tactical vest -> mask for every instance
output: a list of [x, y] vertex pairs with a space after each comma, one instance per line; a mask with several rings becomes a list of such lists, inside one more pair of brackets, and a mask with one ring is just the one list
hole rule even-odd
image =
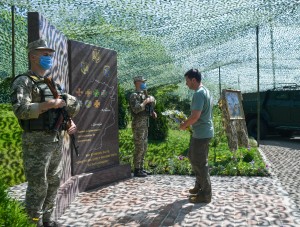
[[[52, 109], [40, 114], [38, 118], [34, 119], [26, 119], [28, 120], [19, 119], [19, 123], [22, 129], [27, 132], [34, 131], [53, 131], [58, 120], [59, 116], [61, 113], [60, 109]], [[47, 101], [54, 98], [48, 86], [44, 83], [43, 79], [40, 78], [33, 75], [26, 74], [22, 74], [22, 75], [17, 76], [14, 80], [21, 76], [26, 76], [33, 82], [32, 93], [32, 102], [35, 103], [39, 103]], [[56, 84], [59, 95], [63, 95], [62, 94], [61, 88], [57, 85]]]
[[[148, 103], [147, 105], [146, 103], [145, 110], [139, 113], [135, 113], [131, 110], [132, 117], [133, 116], [151, 116], [153, 111], [154, 111], [154, 108], [152, 104], [150, 103]], [[136, 92], [137, 96], [138, 94], [139, 100], [140, 105], [143, 101], [144, 102], [147, 97], [147, 96], [144, 91], [139, 91], [141, 92]]]

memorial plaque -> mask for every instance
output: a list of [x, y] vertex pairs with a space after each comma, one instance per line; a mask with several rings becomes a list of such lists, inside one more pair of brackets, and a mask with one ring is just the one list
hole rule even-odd
[[78, 130], [75, 136], [77, 140], [76, 142], [80, 156], [77, 157], [71, 145], [69, 135], [65, 133], [63, 148], [63, 175], [57, 197], [57, 204], [54, 214], [56, 219], [62, 215], [67, 207], [75, 198], [78, 193], [120, 180], [131, 177], [131, 172], [130, 165], [119, 165], [118, 121], [117, 88], [117, 54], [115, 51], [78, 42], [69, 40], [59, 31], [37, 12], [28, 12], [28, 43], [41, 38], [46, 39], [50, 47], [56, 50], [54, 57], [54, 64], [49, 72], [55, 81], [60, 84], [63, 89], [79, 99], [82, 105], [80, 112], [73, 120], [77, 126]]
[[76, 157], [75, 152], [72, 152], [72, 171], [73, 175], [82, 173], [86, 173], [107, 167], [119, 164], [119, 157], [118, 152], [119, 148], [118, 139], [118, 121], [117, 88], [117, 55], [115, 51], [94, 46], [75, 41], [69, 40], [69, 46], [70, 72], [72, 76], [70, 82], [70, 89], [73, 95], [77, 97], [81, 103], [81, 108], [79, 114], [73, 119], [76, 123], [78, 130], [76, 134], [76, 139], [79, 149], [80, 156]]

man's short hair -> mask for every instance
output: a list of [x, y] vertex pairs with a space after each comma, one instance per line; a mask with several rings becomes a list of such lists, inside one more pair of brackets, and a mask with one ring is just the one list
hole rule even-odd
[[197, 69], [191, 69], [187, 71], [184, 75], [184, 76], [189, 78], [190, 79], [195, 78], [197, 82], [198, 82], [200, 83], [202, 79], [200, 71]]

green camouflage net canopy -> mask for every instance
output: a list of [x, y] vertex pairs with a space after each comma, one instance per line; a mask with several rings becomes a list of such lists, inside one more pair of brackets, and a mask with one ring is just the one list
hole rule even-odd
[[[140, 74], [147, 78], [148, 87], [167, 84], [180, 83], [180, 87], [177, 93], [185, 94], [186, 90], [183, 75], [189, 68], [199, 68], [203, 73], [204, 77], [203, 81], [213, 92], [218, 99], [220, 87], [238, 89], [244, 92], [257, 90], [257, 52], [259, 53], [260, 86], [262, 90], [279, 86], [283, 83], [296, 83], [300, 85], [299, 77], [300, 53], [300, 2], [296, 0], [186, 0], [61, 0], [15, 0], [0, 2], [0, 75], [2, 79], [11, 75], [12, 68], [11, 51], [12, 38], [11, 33], [11, 6], [15, 5], [16, 55], [16, 74], [24, 71], [27, 67], [26, 51], [25, 47], [27, 43], [27, 12], [39, 12], [58, 29], [71, 39], [115, 50], [118, 54], [118, 79], [121, 85], [126, 89], [132, 88], [132, 78]], [[259, 47], [257, 51], [257, 30], [259, 39]]]

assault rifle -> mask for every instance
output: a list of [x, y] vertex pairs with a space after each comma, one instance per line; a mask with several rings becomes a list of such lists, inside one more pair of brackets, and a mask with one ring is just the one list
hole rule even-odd
[[[154, 108], [153, 109], [153, 104], [151, 103], [147, 103], [145, 106], [145, 111], [150, 115], [148, 116], [153, 116]], [[148, 94], [147, 90], [144, 90], [145, 98], [147, 99], [148, 98]]]
[[[71, 127], [71, 119], [66, 110], [64, 106], [63, 108], [60, 108], [60, 111], [58, 119], [56, 122], [53, 130], [55, 131], [59, 131], [60, 129], [67, 130]], [[51, 91], [51, 92], [56, 100], [57, 99], [63, 98], [58, 93], [54, 82], [52, 78], [53, 77], [46, 77], [45, 76], [44, 81], [47, 85]], [[78, 147], [76, 144], [74, 134], [69, 135], [72, 142], [71, 143], [75, 151], [77, 157], [79, 156]]]

